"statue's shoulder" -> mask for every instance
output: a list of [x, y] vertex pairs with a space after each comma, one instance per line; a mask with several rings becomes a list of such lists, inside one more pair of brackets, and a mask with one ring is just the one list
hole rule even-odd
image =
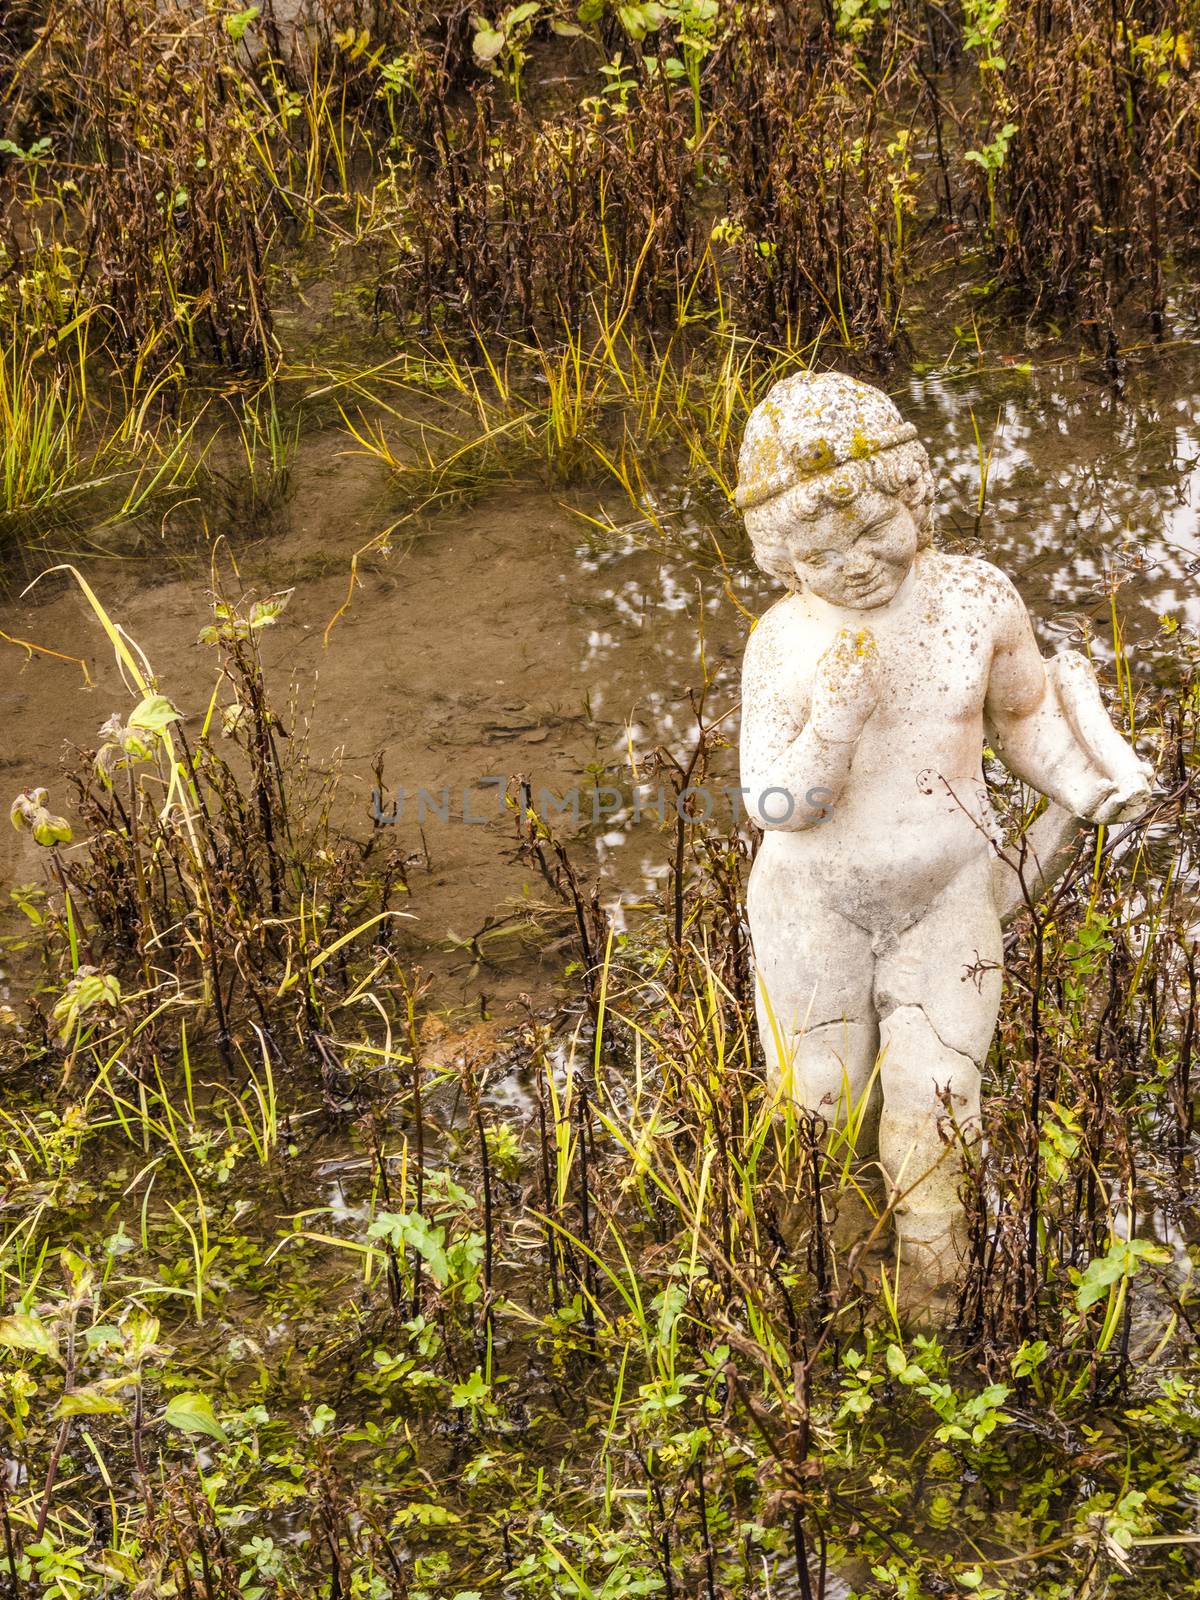
[[1007, 574], [990, 562], [976, 556], [929, 550], [926, 559], [927, 581], [956, 606], [981, 610], [1006, 617], [1016, 609], [1024, 612], [1024, 605], [1014, 584]]
[[783, 596], [758, 618], [747, 638], [744, 661], [748, 665], [755, 665], [762, 670], [772, 670], [777, 659], [794, 658], [798, 649], [803, 653], [805, 634], [811, 627], [811, 617], [801, 596], [789, 593]]
[[782, 596], [757, 618], [749, 634], [749, 642], [762, 642], [791, 632], [804, 623], [807, 613], [801, 598], [792, 592]]

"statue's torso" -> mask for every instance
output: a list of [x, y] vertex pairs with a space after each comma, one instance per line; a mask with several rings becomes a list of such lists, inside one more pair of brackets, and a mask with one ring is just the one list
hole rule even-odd
[[984, 562], [927, 551], [919, 556], [907, 589], [890, 606], [856, 613], [836, 612], [805, 595], [789, 596], [772, 615], [784, 698], [794, 708], [798, 730], [807, 718], [815, 669], [840, 628], [856, 623], [871, 629], [876, 641], [881, 679], [880, 699], [857, 741], [844, 790], [821, 825], [798, 831], [768, 830], [755, 863], [752, 897], [771, 878], [775, 892], [815, 895], [858, 921], [908, 924], [968, 863], [990, 854], [993, 821], [982, 776], [983, 711], [995, 641], [997, 571]]

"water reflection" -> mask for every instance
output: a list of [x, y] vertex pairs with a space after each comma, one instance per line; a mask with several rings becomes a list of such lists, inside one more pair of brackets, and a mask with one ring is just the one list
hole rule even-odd
[[[977, 542], [982, 552], [1009, 570], [1050, 636], [1086, 617], [1106, 636], [1109, 578], [1124, 577], [1119, 603], [1130, 643], [1154, 634], [1165, 611], [1194, 626], [1200, 623], [1196, 578], [1200, 568], [1200, 430], [1196, 423], [1200, 373], [1194, 351], [1132, 369], [1122, 397], [1072, 374], [1001, 372], [968, 381], [912, 379], [899, 399], [926, 439], [942, 483], [941, 524], [954, 538]], [[984, 514], [977, 516], [982, 457], [987, 482]]]

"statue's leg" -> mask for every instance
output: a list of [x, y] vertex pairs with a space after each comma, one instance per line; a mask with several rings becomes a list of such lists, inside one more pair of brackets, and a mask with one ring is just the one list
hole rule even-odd
[[809, 898], [785, 920], [763, 915], [750, 896], [750, 919], [755, 958], [757, 1018], [770, 1084], [781, 1089], [803, 1107], [820, 1115], [834, 1131], [851, 1123], [858, 1130], [860, 1153], [873, 1155], [879, 1096], [874, 1079], [879, 1040], [872, 1003], [873, 958], [870, 938], [861, 928]]
[[930, 1264], [951, 1268], [961, 1225], [962, 1144], [979, 1136], [981, 1070], [995, 1026], [1001, 992], [1003, 947], [999, 919], [992, 897], [991, 862], [985, 856], [961, 872], [923, 916], [880, 955], [876, 971], [875, 1001], [880, 1019], [880, 1077], [883, 1099], [880, 1129], [880, 1161], [890, 1188], [897, 1194], [896, 1219], [902, 1247], [911, 1258], [929, 1257]]

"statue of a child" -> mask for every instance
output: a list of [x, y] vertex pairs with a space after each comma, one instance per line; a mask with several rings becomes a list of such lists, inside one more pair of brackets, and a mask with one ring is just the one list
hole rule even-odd
[[930, 546], [934, 483], [926, 452], [887, 395], [845, 375], [799, 374], [778, 382], [749, 418], [740, 457], [738, 495], [759, 567], [790, 591], [759, 620], [746, 646], [743, 677], [741, 768], [748, 811], [765, 833], [749, 880], [748, 911], [757, 970], [759, 1027], [772, 1080], [835, 1128], [862, 1114], [861, 1156], [877, 1122], [879, 1163], [894, 1197], [902, 1255], [944, 1273], [956, 1260], [962, 1141], [978, 1127], [981, 1070], [996, 1023], [1002, 976], [1000, 858], [982, 767], [985, 735], [1013, 772], [1078, 818], [1112, 824], [1146, 809], [1151, 771], [1112, 727], [1087, 660], [1073, 653], [1042, 659], [1022, 600], [1007, 576], [982, 559], [941, 553]]

